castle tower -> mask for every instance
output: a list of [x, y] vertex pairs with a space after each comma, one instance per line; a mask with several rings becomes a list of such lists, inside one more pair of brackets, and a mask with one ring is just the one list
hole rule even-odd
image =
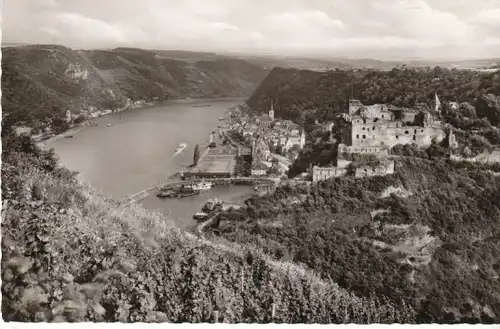
[[435, 111], [436, 113], [440, 113], [440, 109], [441, 103], [437, 94], [436, 92], [435, 94]]
[[431, 113], [427, 112], [425, 112], [424, 115], [424, 121], [423, 123], [424, 127], [428, 127], [432, 126], [433, 122], [433, 121]]
[[273, 101], [271, 104], [271, 109], [269, 111], [269, 116], [271, 120], [274, 120], [274, 112]]
[[361, 102], [361, 101], [354, 99], [349, 99], [349, 106], [348, 113], [349, 115], [353, 115], [357, 113], [363, 106], [363, 105]]
[[454, 149], [458, 148], [458, 143], [454, 134], [452, 130], [450, 130], [448, 136], [448, 147], [452, 149]]

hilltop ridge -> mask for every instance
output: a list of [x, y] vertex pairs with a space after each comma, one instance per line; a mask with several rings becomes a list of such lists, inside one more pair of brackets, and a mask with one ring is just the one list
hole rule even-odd
[[13, 115], [12, 120], [32, 125], [57, 117], [63, 117], [67, 109], [75, 113], [90, 108], [109, 110], [121, 108], [134, 101], [158, 102], [178, 98], [208, 98], [248, 96], [267, 73], [263, 67], [235, 58], [213, 58], [188, 62], [164, 57], [156, 51], [128, 48], [119, 48], [111, 50], [76, 50], [57, 45], [27, 45], [29, 46], [2, 47], [2, 105], [4, 113]]

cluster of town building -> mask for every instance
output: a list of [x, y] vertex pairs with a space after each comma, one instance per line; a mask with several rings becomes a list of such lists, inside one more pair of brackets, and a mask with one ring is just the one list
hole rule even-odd
[[271, 104], [271, 108], [268, 113], [254, 118], [244, 117], [236, 127], [238, 131], [249, 144], [252, 144], [255, 139], [262, 139], [267, 144], [273, 148], [279, 150], [279, 153], [286, 154], [294, 148], [301, 150], [305, 144], [305, 134], [301, 127], [289, 120], [275, 119], [273, 106]]
[[251, 172], [252, 176], [259, 176], [267, 174], [272, 167], [276, 166], [277, 171], [284, 173], [289, 167], [281, 161], [276, 161], [276, 155], [281, 155], [290, 163], [297, 158], [300, 151], [304, 146], [306, 141], [305, 133], [301, 127], [289, 120], [275, 119], [273, 104], [271, 108], [268, 113], [257, 117], [241, 116], [231, 127], [232, 130], [237, 132], [251, 149], [252, 161]]

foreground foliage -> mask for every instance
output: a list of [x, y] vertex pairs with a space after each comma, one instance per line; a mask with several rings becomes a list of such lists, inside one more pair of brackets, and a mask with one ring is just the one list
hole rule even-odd
[[213, 321], [215, 311], [219, 312], [218, 320], [225, 322], [307, 322], [327, 323], [414, 322], [414, 313], [408, 305], [388, 301], [382, 298], [355, 296], [331, 281], [317, 277], [314, 273], [292, 263], [275, 261], [251, 247], [215, 243], [178, 230], [162, 215], [146, 211], [140, 207], [122, 204], [103, 198], [88, 188], [79, 184], [70, 172], [58, 166], [53, 153], [39, 150], [28, 137], [16, 137], [3, 131], [2, 176], [2, 197], [5, 202], [2, 215], [2, 313], [5, 321], [135, 321], [206, 322]]
[[279, 188], [274, 194], [250, 199], [246, 210], [227, 212], [212, 229], [214, 235], [240, 243], [254, 244], [264, 252], [278, 260], [289, 260], [304, 264], [326, 278], [336, 281], [342, 287], [354, 292], [359, 296], [377, 295], [393, 300], [404, 300], [418, 311], [417, 321], [450, 323], [463, 322], [500, 322], [500, 261], [497, 256], [500, 248], [500, 176], [490, 171], [496, 168], [462, 163], [455, 163], [439, 158], [430, 160], [425, 153], [421, 158], [402, 158], [397, 161], [396, 173], [390, 176], [359, 179], [350, 177], [334, 179], [301, 189], [287, 187]]

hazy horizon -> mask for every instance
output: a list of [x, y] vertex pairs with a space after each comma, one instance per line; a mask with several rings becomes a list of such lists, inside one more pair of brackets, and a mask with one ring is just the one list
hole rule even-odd
[[323, 0], [255, 1], [233, 0], [123, 0], [116, 3], [92, 0], [4, 0], [2, 8], [2, 43], [57, 44], [72, 48], [85, 49], [128, 47], [148, 49], [207, 52], [225, 54], [312, 58], [344, 58], [386, 60], [455, 60], [500, 58], [500, 0], [480, 0], [473, 2], [466, 0], [383, 0], [371, 1]]

